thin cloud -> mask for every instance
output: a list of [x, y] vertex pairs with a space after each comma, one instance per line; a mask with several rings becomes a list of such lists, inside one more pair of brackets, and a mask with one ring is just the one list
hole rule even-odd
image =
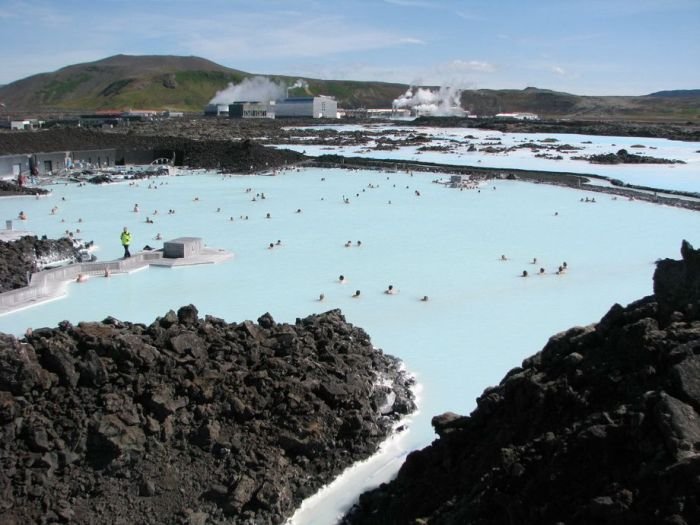
[[313, 57], [328, 56], [340, 53], [374, 50], [398, 46], [425, 44], [422, 40], [393, 33], [394, 32], [357, 28], [349, 32], [344, 21], [338, 18], [329, 17], [325, 18], [306, 19], [284, 24], [271, 24], [267, 27], [256, 24], [239, 25], [225, 32], [209, 31], [193, 34], [183, 40], [183, 44], [192, 54], [199, 54], [215, 60], [226, 59], [244, 56], [248, 59], [291, 57]]
[[384, 0], [385, 3], [398, 6], [405, 7], [435, 8], [439, 8], [440, 7], [427, 1], [417, 0]]
[[470, 21], [481, 21], [485, 19], [481, 16], [477, 15], [473, 13], [469, 13], [464, 11], [455, 11], [454, 14], [459, 17], [465, 20]]
[[449, 63], [446, 67], [446, 69], [456, 71], [490, 73], [496, 71], [496, 67], [492, 64], [487, 62], [475, 60], [466, 61], [457, 59]]
[[403, 44], [414, 44], [423, 45], [427, 43], [424, 40], [416, 38], [408, 37], [403, 37], [398, 40], [398, 43]]

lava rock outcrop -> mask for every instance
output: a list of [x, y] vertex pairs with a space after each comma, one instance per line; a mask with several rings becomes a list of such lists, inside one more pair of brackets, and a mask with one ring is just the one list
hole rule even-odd
[[255, 322], [229, 323], [211, 316], [202, 319], [191, 304], [168, 313], [147, 326], [109, 318], [101, 322], [61, 323], [58, 327], [36, 329], [20, 340], [0, 334], [0, 524], [18, 524], [47, 522], [172, 524], [183, 523], [282, 523], [300, 503], [351, 464], [372, 454], [400, 418], [415, 409], [410, 388], [412, 380], [400, 371], [398, 361], [373, 348], [366, 332], [347, 323], [338, 309], [299, 320], [294, 324], [277, 324], [268, 313]]
[[592, 163], [599, 164], [685, 164], [684, 161], [647, 156], [635, 154], [631, 154], [624, 149], [620, 149], [616, 153], [598, 154], [580, 157], [571, 157], [575, 160], [586, 160]]
[[29, 195], [44, 195], [49, 193], [48, 191], [42, 188], [33, 187], [29, 187], [17, 184], [16, 182], [4, 180], [0, 180], [0, 196]]
[[0, 240], [0, 292], [2, 292], [27, 286], [30, 274], [41, 270], [57, 261], [70, 262], [79, 262], [81, 258], [80, 251], [74, 245], [72, 240], [65, 238], [56, 240], [41, 238], [34, 236], [24, 236], [17, 240], [6, 242]]
[[598, 324], [574, 328], [552, 337], [542, 350], [508, 373], [498, 386], [486, 389], [477, 400], [477, 407], [468, 417], [447, 413], [432, 419], [439, 438], [428, 447], [410, 454], [395, 480], [361, 496], [359, 503], [344, 520], [347, 524], [439, 523], [444, 524], [697, 524], [700, 520], [700, 252], [684, 241], [681, 261], [659, 260], [654, 277], [654, 294], [624, 307], [615, 304]]
[[163, 135], [139, 135], [127, 133], [106, 132], [77, 128], [43, 130], [29, 133], [21, 132], [0, 134], [0, 154], [9, 154], [111, 148], [116, 148], [122, 151], [153, 151], [155, 157], [174, 157], [177, 164], [193, 168], [218, 169], [225, 172], [247, 173], [278, 168], [298, 162], [306, 158], [301, 154], [293, 151], [266, 147], [246, 138], [235, 140], [208, 137], [206, 132], [201, 134], [196, 139]]

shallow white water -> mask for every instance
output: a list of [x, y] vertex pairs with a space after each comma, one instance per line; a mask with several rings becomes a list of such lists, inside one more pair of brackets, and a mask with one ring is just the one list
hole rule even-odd
[[[271, 177], [202, 175], [162, 178], [135, 186], [55, 186], [53, 195], [43, 198], [14, 198], [0, 201], [2, 214], [9, 219], [22, 210], [30, 216], [24, 227], [52, 238], [81, 227], [83, 238], [96, 241], [100, 260], [120, 257], [119, 233], [125, 224], [134, 232], [134, 247], [162, 245], [152, 237], [202, 236], [208, 246], [232, 250], [236, 257], [222, 264], [173, 269], [149, 269], [130, 274], [69, 284], [69, 297], [0, 317], [0, 331], [21, 334], [29, 327], [54, 326], [60, 321], [100, 320], [109, 315], [125, 320], [148, 323], [169, 310], [192, 302], [203, 314], [213, 314], [230, 321], [256, 319], [267, 310], [280, 322], [339, 307], [349, 321], [366, 329], [377, 347], [402, 358], [421, 384], [420, 412], [411, 419], [409, 429], [385, 447], [384, 454], [352, 471], [304, 506], [295, 523], [333, 523], [363, 489], [391, 478], [408, 451], [427, 445], [434, 437], [429, 419], [445, 411], [469, 414], [478, 395], [545, 344], [549, 336], [568, 327], [597, 321], [614, 302], [625, 304], [652, 292], [653, 261], [663, 257], [678, 257], [681, 238], [700, 246], [700, 213], [563, 188], [501, 180], [480, 190], [460, 191], [432, 183], [436, 175], [310, 169]], [[564, 260], [570, 268], [564, 276], [553, 273]], [[382, 293], [390, 283], [400, 291], [395, 296]], [[596, 204], [579, 202], [585, 196], [596, 197]], [[338, 284], [340, 273], [347, 277], [348, 284]], [[154, 218], [156, 224], [145, 224], [146, 214]], [[546, 269], [546, 275], [534, 275], [540, 266]], [[267, 198], [250, 200], [259, 191]], [[343, 247], [347, 240], [362, 246]], [[268, 250], [279, 238], [283, 245]], [[139, 202], [141, 213], [130, 211]], [[350, 296], [360, 288], [360, 299]], [[531, 277], [519, 277], [525, 269]]]
[[[374, 126], [369, 130], [383, 132], [385, 136], [399, 139], [408, 133], [428, 135], [432, 140], [431, 145], [450, 145], [454, 148], [449, 152], [420, 152], [418, 147], [412, 146], [390, 151], [376, 151], [363, 146], [318, 146], [304, 144], [279, 146], [303, 152], [312, 156], [335, 153], [350, 156], [358, 156], [381, 159], [406, 159], [427, 162], [486, 167], [556, 171], [599, 175], [619, 179], [626, 183], [673, 190], [700, 192], [700, 143], [651, 138], [594, 136], [574, 134], [503, 133], [495, 131], [466, 128], [450, 128]], [[596, 154], [615, 153], [624, 148], [630, 153], [652, 157], [682, 161], [686, 164], [601, 165], [571, 158]], [[480, 150], [488, 143], [498, 147], [507, 148], [526, 143], [533, 143], [546, 146], [545, 139], [556, 139], [551, 145], [569, 145], [581, 149], [568, 153], [544, 149], [539, 152], [563, 156], [562, 160], [539, 158], [529, 149], [518, 149], [505, 153], [486, 153], [481, 151], [468, 152], [470, 143]], [[357, 131], [358, 125], [326, 126], [339, 131]], [[324, 129], [322, 125], [311, 129]], [[372, 142], [367, 146], [371, 147], [376, 144]]]

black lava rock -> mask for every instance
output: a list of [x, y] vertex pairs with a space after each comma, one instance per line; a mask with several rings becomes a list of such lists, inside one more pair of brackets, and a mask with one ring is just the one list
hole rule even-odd
[[700, 253], [683, 241], [681, 261], [659, 260], [654, 277], [654, 294], [624, 307], [615, 304], [599, 323], [585, 327], [577, 327], [552, 337], [542, 350], [508, 373], [498, 386], [485, 389], [471, 415], [443, 414], [432, 419], [439, 438], [430, 447], [409, 454], [396, 479], [362, 495], [343, 523], [348, 524], [523, 524], [564, 523], [568, 525], [611, 524], [700, 524]]
[[[0, 523], [16, 524], [67, 521], [74, 523], [282, 523], [306, 497], [317, 491], [353, 463], [374, 453], [397, 420], [415, 409], [410, 390], [412, 382], [400, 369], [398, 361], [373, 348], [367, 333], [347, 323], [338, 310], [301, 319], [294, 324], [277, 323], [266, 313], [259, 322], [229, 323], [211, 316], [200, 319], [196, 307], [189, 305], [170, 312], [147, 326], [109, 318], [102, 322], [61, 323], [59, 327], [35, 329], [22, 340], [0, 333]], [[373, 402], [376, 390], [386, 388], [387, 379], [400, 402], [380, 411]]]

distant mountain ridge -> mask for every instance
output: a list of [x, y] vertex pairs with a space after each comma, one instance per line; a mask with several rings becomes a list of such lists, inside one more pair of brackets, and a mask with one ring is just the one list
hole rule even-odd
[[[220, 65], [207, 59], [191, 56], [151, 55], [137, 56], [119, 54], [93, 62], [71, 65], [53, 72], [34, 75], [0, 87], [0, 99], [7, 113], [40, 114], [55, 111], [90, 111], [110, 109], [152, 109], [200, 112], [217, 92], [254, 74]], [[700, 118], [700, 90], [661, 91], [644, 96], [583, 96], [532, 87], [521, 90], [503, 90], [483, 89], [462, 91], [461, 106], [475, 115], [486, 116], [501, 113], [524, 112], [535, 113], [544, 118], [615, 119], [650, 119], [691, 120]], [[408, 85], [395, 83], [312, 79], [301, 77], [309, 85], [305, 92], [335, 96], [341, 108], [390, 108], [394, 100], [406, 92]], [[265, 75], [272, 80], [292, 86], [300, 77]]]
[[653, 97], [669, 97], [673, 98], [678, 97], [700, 97], [700, 89], [691, 89], [689, 90], [667, 90], [655, 92], [648, 95], [648, 96]]
[[562, 118], [627, 120], [642, 119], [658, 119], [691, 120], [700, 118], [700, 92], [693, 94], [693, 90], [687, 91], [684, 96], [669, 94], [676, 92], [668, 91], [669, 95], [625, 96], [580, 96], [568, 93], [529, 87], [522, 90], [492, 90], [488, 89], [464, 91], [461, 98], [463, 108], [479, 115], [492, 115], [500, 113], [521, 112], [534, 113], [543, 117]]

